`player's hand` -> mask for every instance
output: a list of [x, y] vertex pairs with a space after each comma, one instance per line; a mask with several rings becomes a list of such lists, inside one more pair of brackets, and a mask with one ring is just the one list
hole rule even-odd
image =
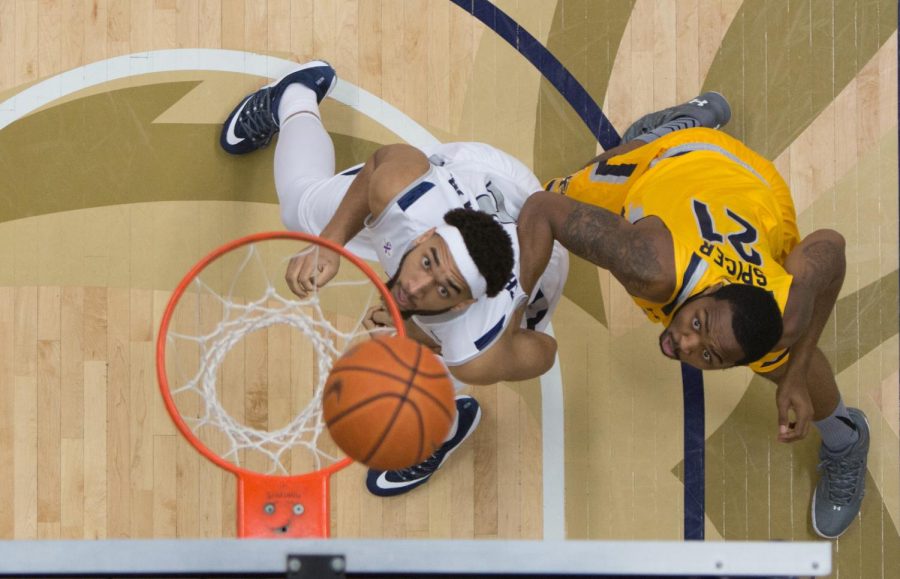
[[387, 309], [382, 305], [377, 305], [369, 308], [363, 320], [364, 327], [368, 330], [372, 330], [380, 328], [387, 328], [394, 327], [393, 320]]
[[[789, 443], [801, 440], [807, 436], [814, 413], [813, 406], [805, 382], [788, 380], [776, 389], [776, 403], [778, 411], [779, 432], [777, 439], [781, 442]], [[795, 421], [790, 421], [792, 412]]]
[[306, 298], [316, 289], [325, 285], [336, 275], [339, 269], [341, 257], [339, 253], [324, 247], [318, 247], [317, 249], [298, 255], [291, 259], [286, 271], [285, 280], [292, 292], [301, 298]]

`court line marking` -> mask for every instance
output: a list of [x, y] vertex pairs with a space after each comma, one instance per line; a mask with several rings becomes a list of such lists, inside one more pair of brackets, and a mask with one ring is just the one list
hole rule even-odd
[[[240, 51], [212, 49], [173, 49], [131, 54], [100, 61], [61, 73], [35, 84], [0, 103], [0, 130], [19, 119], [44, 106], [81, 90], [119, 79], [153, 73], [187, 71], [206, 71], [239, 73], [276, 79], [297, 66], [296, 62], [275, 57]], [[385, 101], [343, 79], [339, 79], [331, 98], [358, 110], [377, 121], [407, 142], [421, 148], [440, 144], [439, 140], [412, 119]]]
[[449, 0], [454, 4], [480, 21], [511, 46], [538, 70], [543, 77], [554, 86], [576, 113], [605, 151], [620, 143], [620, 137], [599, 106], [583, 86], [556, 57], [553, 53], [522, 26], [502, 10], [488, 0]]
[[[564, 395], [559, 356], [557, 351], [552, 368], [540, 377], [541, 389], [543, 480], [543, 540], [566, 540], [565, 485], [565, 462]], [[545, 330], [547, 335], [556, 338], [550, 321]]]
[[[233, 72], [270, 78], [278, 78], [296, 66], [296, 62], [270, 56], [240, 51], [217, 49], [174, 49], [131, 54], [96, 62], [64, 72], [39, 82], [0, 103], [0, 130], [46, 105], [79, 91], [111, 81], [146, 74], [185, 71]], [[564, 413], [562, 379], [557, 355], [550, 371], [540, 378], [542, 396], [543, 510], [543, 539], [565, 539], [565, 506]], [[383, 125], [409, 144], [421, 148], [437, 145], [441, 142], [410, 117], [380, 98], [341, 78], [330, 97], [355, 109]], [[552, 325], [548, 324], [547, 333], [553, 337]]]

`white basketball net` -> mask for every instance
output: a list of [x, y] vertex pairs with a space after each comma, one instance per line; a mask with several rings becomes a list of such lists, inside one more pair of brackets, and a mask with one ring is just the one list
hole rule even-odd
[[[169, 370], [170, 390], [183, 418], [194, 433], [209, 446], [199, 433], [210, 427], [225, 437], [215, 452], [230, 463], [247, 468], [240, 458], [254, 452], [266, 458], [267, 467], [257, 465], [252, 468], [268, 474], [289, 475], [288, 463], [294, 449], [303, 448], [313, 457], [312, 468], [317, 470], [340, 459], [336, 453], [319, 448], [324, 426], [321, 409], [321, 401], [324, 385], [334, 361], [359, 337], [377, 333], [393, 333], [393, 329], [366, 330], [362, 323], [369, 306], [380, 304], [380, 293], [368, 278], [345, 280], [337, 278], [304, 300], [287, 291], [286, 283], [280, 292], [271, 281], [271, 276], [257, 242], [231, 251], [244, 253], [244, 258], [234, 272], [225, 294], [217, 292], [205, 279], [209, 266], [196, 277], [189, 288], [199, 301], [215, 301], [221, 308], [221, 320], [209, 329], [197, 324], [201, 331], [195, 334], [177, 331], [174, 314], [167, 336], [167, 369], [172, 363], [177, 369]], [[271, 430], [252, 427], [231, 415], [223, 404], [220, 389], [223, 363], [228, 353], [250, 334], [284, 324], [305, 336], [312, 345], [316, 372], [306, 369], [313, 377], [311, 399], [285, 426]], [[321, 307], [325, 291], [337, 295], [333, 302], [352, 307], [355, 317], [349, 318], [349, 329], [340, 330]], [[253, 299], [239, 298], [237, 288], [249, 275], [262, 278], [259, 294]], [[197, 351], [188, 357], [191, 369], [184, 369], [177, 355], [169, 356], [169, 352], [177, 352], [179, 344], [196, 344]], [[192, 416], [182, 410], [182, 400], [192, 394], [200, 400]], [[294, 253], [269, 262], [280, 264], [281, 275]], [[342, 259], [341, 274], [346, 269], [358, 270], [353, 263]], [[319, 246], [313, 245], [299, 253], [314, 252], [317, 257]], [[360, 291], [369, 297], [367, 301], [358, 299]], [[341, 297], [342, 292], [349, 294], [347, 300]], [[202, 307], [196, 307], [198, 319]]]

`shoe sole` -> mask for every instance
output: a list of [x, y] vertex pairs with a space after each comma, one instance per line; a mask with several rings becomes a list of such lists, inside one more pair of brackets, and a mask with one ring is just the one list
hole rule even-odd
[[[819, 536], [823, 538], [832, 540], [838, 538], [846, 532], [852, 524], [852, 522], [842, 531], [836, 535], [833, 536], [822, 533], [818, 528], [816, 524], [815, 507], [815, 500], [817, 493], [817, 488], [816, 488], [812, 497], [811, 504], [811, 516], [813, 531]], [[866, 426], [868, 432], [869, 426], [867, 416], [860, 411]]]

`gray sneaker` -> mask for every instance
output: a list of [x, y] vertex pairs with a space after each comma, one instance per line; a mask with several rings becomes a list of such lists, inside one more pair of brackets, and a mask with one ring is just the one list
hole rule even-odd
[[820, 450], [820, 463], [817, 469], [822, 473], [812, 498], [812, 524], [816, 533], [823, 538], [834, 539], [840, 536], [849, 526], [859, 513], [863, 497], [866, 473], [866, 463], [869, 446], [869, 429], [866, 417], [860, 409], [849, 408], [848, 413], [855, 424], [859, 434], [857, 442], [840, 454], [832, 454], [823, 445]]
[[645, 115], [628, 128], [622, 138], [622, 143], [626, 143], [641, 135], [652, 131], [660, 126], [683, 117], [693, 118], [702, 127], [717, 129], [727, 124], [731, 117], [731, 109], [725, 97], [717, 92], [710, 91], [704, 93], [685, 103]]

